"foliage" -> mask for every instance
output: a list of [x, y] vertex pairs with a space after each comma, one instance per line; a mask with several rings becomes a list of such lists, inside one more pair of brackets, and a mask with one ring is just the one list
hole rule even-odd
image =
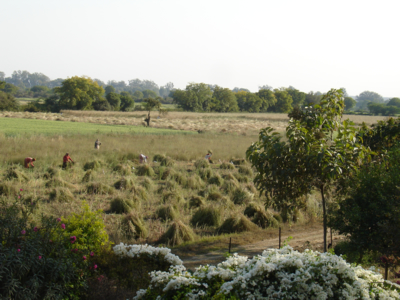
[[1, 239], [0, 248], [0, 296], [5, 299], [80, 299], [84, 292], [86, 285], [86, 280], [94, 270], [90, 254], [85, 247], [78, 251], [72, 251], [76, 246], [70, 238], [68, 225], [65, 225], [54, 218], [41, 218], [41, 225], [29, 224], [30, 208], [23, 209], [21, 214], [22, 204], [16, 203], [9, 205], [2, 202], [0, 209], [0, 235]]
[[195, 212], [190, 221], [193, 226], [220, 226], [222, 222], [222, 218], [223, 214], [222, 207], [213, 205], [212, 205], [205, 207], [201, 207]]
[[256, 94], [249, 92], [244, 91], [240, 91], [236, 93], [235, 93], [240, 111], [257, 112], [259, 112], [263, 105], [264, 103], [264, 106], [268, 106], [268, 104], [267, 100], [263, 99], [262, 99]]
[[383, 97], [377, 93], [370, 91], [365, 91], [358, 95], [356, 99], [357, 103], [357, 108], [362, 110], [366, 110], [368, 103], [372, 102], [377, 103], [383, 103], [384, 101]]
[[356, 106], [357, 102], [357, 101], [350, 97], [345, 97], [344, 100], [345, 108], [346, 112], [348, 110], [350, 110]]
[[19, 107], [19, 102], [10, 94], [0, 91], [0, 111], [18, 111]]
[[273, 92], [269, 89], [261, 89], [255, 94], [262, 100], [262, 104], [260, 110], [262, 112], [266, 112], [268, 109], [276, 104], [277, 100]]
[[181, 108], [186, 111], [209, 111], [212, 100], [212, 92], [210, 88], [207, 84], [203, 83], [189, 83], [184, 91], [178, 89], [174, 91], [172, 95], [173, 99], [173, 103], [175, 103]]
[[169, 228], [163, 235], [160, 239], [160, 241], [168, 244], [173, 246], [178, 245], [184, 243], [182, 242], [194, 241], [196, 237], [192, 229], [181, 221], [177, 220], [173, 222]]
[[388, 256], [393, 255], [400, 258], [400, 248], [398, 242], [399, 238], [400, 202], [399, 190], [400, 182], [400, 149], [398, 146], [390, 151], [388, 155], [371, 164], [364, 166], [358, 176], [353, 186], [345, 200], [341, 201], [337, 210], [330, 220], [330, 226], [336, 230], [341, 234], [348, 236], [350, 246], [361, 254], [369, 250], [378, 252]]
[[71, 191], [67, 188], [59, 187], [61, 188], [56, 188], [52, 190], [49, 194], [49, 199], [54, 201], [63, 202], [72, 202], [75, 198]]
[[326, 250], [326, 208], [325, 189], [329, 188], [339, 178], [343, 180], [356, 172], [360, 163], [368, 152], [356, 137], [356, 129], [347, 121], [341, 121], [344, 105], [340, 90], [331, 89], [323, 98], [320, 105], [315, 105], [311, 107], [307, 107], [299, 120], [291, 119], [286, 130], [287, 141], [282, 141], [281, 136], [270, 128], [263, 129], [260, 133], [259, 142], [253, 144], [247, 151], [247, 156], [257, 171], [254, 181], [258, 189], [267, 196], [266, 207], [272, 206], [278, 210], [284, 209], [292, 212], [297, 208], [301, 208], [304, 204], [302, 196], [311, 192], [312, 188], [316, 188], [321, 192], [324, 223], [324, 250]]
[[281, 249], [269, 249], [251, 259], [235, 254], [216, 266], [201, 266], [193, 273], [188, 272], [183, 266], [172, 266], [168, 272], [151, 272], [151, 284], [147, 289], [139, 290], [135, 299], [154, 299], [158, 297], [164, 299], [257, 299], [399, 299], [400, 286], [384, 280], [380, 274], [348, 264], [344, 259], [333, 254], [314, 252], [310, 250], [300, 253], [287, 246]]
[[366, 124], [363, 124], [357, 136], [362, 139], [363, 145], [378, 153], [382, 153], [389, 149], [393, 146], [400, 141], [400, 118], [396, 119], [391, 118], [385, 121], [380, 121], [376, 124], [374, 124], [370, 127], [366, 126]]
[[274, 93], [276, 99], [276, 103], [273, 107], [272, 106], [270, 111], [287, 113], [291, 111], [293, 107], [292, 106], [293, 99], [292, 98], [288, 91], [284, 89], [276, 89], [275, 88]]
[[75, 76], [70, 78], [63, 81], [61, 87], [54, 88], [55, 93], [61, 97], [59, 102], [61, 106], [70, 109], [86, 110], [92, 108], [92, 103], [97, 100], [101, 99], [104, 93], [104, 89], [100, 86], [94, 81], [88, 77], [81, 77]]
[[239, 110], [237, 103], [237, 101], [235, 95], [230, 89], [217, 86], [215, 86], [213, 92], [211, 102], [209, 109], [210, 111], [223, 112], [235, 112]]
[[119, 94], [114, 92], [109, 92], [108, 94], [107, 92], [106, 98], [108, 102], [111, 106], [113, 110], [117, 111], [120, 110], [121, 103], [121, 99]]

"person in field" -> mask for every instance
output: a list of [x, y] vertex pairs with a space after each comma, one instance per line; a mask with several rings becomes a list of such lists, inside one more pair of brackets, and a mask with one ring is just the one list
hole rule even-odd
[[65, 153], [67, 154], [63, 157], [63, 163], [62, 168], [65, 169], [67, 168], [69, 162], [75, 163], [74, 162], [70, 156], [69, 157], [69, 153]]
[[143, 154], [140, 154], [139, 157], [139, 162], [142, 163], [147, 163], [147, 159], [148, 157]]
[[100, 141], [97, 139], [96, 139], [94, 147], [96, 149], [100, 149], [100, 145], [101, 145]]
[[209, 162], [211, 162], [211, 159], [212, 153], [208, 152], [206, 156], [205, 155], [205, 159]]
[[34, 167], [33, 162], [37, 160], [34, 158], [26, 157], [28, 158], [25, 158], [24, 162], [24, 166], [25, 168], [29, 168], [29, 165], [31, 165], [31, 167]]

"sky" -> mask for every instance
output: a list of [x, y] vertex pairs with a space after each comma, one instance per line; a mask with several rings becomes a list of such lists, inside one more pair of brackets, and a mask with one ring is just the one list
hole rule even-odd
[[131, 79], [152, 80], [160, 86], [172, 81], [176, 88], [184, 89], [189, 82], [213, 84], [229, 88], [246, 88], [253, 92], [257, 91], [259, 86], [266, 85], [276, 88], [292, 86], [304, 92], [315, 91], [325, 92], [332, 88], [346, 88], [349, 95], [357, 95], [366, 90], [376, 92], [385, 97], [400, 97], [400, 64], [398, 12], [400, 8], [399, 0], [338, 0], [334, 1], [308, 0], [212, 0], [71, 0], [65, 1], [43, 0], [14, 0], [2, 2], [0, 14], [1, 38], [0, 70], [10, 76], [14, 70], [43, 73], [52, 79], [76, 76], [87, 76], [105, 81], [111, 80], [127, 81]]

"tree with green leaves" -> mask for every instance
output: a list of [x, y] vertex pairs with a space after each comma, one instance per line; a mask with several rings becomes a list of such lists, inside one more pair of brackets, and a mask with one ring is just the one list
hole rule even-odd
[[105, 88], [105, 94], [108, 95], [110, 93], [116, 93], [116, 91], [114, 87], [115, 86], [109, 85], [108, 84]]
[[19, 103], [11, 94], [0, 91], [0, 111], [18, 111], [19, 107]]
[[185, 90], [174, 90], [172, 95], [173, 99], [173, 103], [175, 103], [181, 108], [186, 111], [195, 111], [193, 112], [209, 111], [212, 102], [212, 98], [213, 92], [207, 84], [203, 83], [191, 83], [187, 85]]
[[346, 97], [344, 98], [345, 110], [350, 110], [354, 107], [355, 107], [357, 102], [354, 99], [350, 97]]
[[254, 113], [259, 112], [263, 104], [263, 101], [260, 97], [253, 93], [245, 91], [239, 91], [235, 93], [235, 94], [240, 111], [244, 111]]
[[104, 89], [101, 87], [89, 77], [81, 77], [75, 76], [70, 78], [63, 81], [61, 87], [54, 88], [55, 93], [59, 95], [60, 99], [59, 103], [61, 107], [69, 109], [87, 110], [92, 108], [92, 103], [101, 99], [104, 93]]
[[372, 102], [375, 103], [382, 103], [384, 102], [384, 98], [379, 94], [375, 92], [369, 91], [365, 91], [358, 95], [356, 99], [357, 103], [357, 108], [362, 110], [366, 110], [368, 106], [368, 103]]
[[289, 93], [284, 89], [276, 89], [275, 88], [274, 93], [276, 99], [276, 103], [275, 105], [271, 107], [271, 111], [277, 112], [286, 113], [290, 112], [293, 109], [292, 104], [293, 100]]
[[235, 95], [230, 89], [217, 86], [215, 86], [213, 90], [213, 94], [210, 106], [210, 111], [223, 112], [235, 112], [239, 110], [237, 103], [237, 101]]
[[277, 100], [274, 93], [271, 89], [260, 89], [256, 94], [262, 101], [262, 106], [261, 104], [260, 111], [263, 112], [267, 112], [268, 109], [276, 104]]
[[109, 103], [115, 112], [120, 110], [121, 101], [120, 96], [118, 93], [113, 92], [109, 92], [106, 96], [106, 98]]
[[400, 107], [400, 98], [394, 97], [396, 98], [392, 98], [388, 101], [387, 105], [390, 106], [395, 106]]
[[291, 89], [290, 87], [286, 89], [287, 93], [291, 96], [293, 101], [292, 104], [293, 107], [297, 106], [300, 107], [304, 104], [306, 98], [306, 94], [292, 87]]
[[291, 118], [286, 129], [286, 140], [282, 140], [282, 136], [269, 127], [261, 130], [258, 142], [252, 144], [246, 152], [246, 156], [257, 170], [257, 174], [254, 181], [261, 194], [263, 191], [267, 199], [266, 206], [271, 206], [279, 210], [293, 211], [297, 208], [302, 208], [304, 196], [308, 194], [314, 189], [319, 190], [322, 200], [324, 236], [324, 251], [326, 251], [327, 217], [327, 191], [332, 188], [337, 180], [349, 177], [357, 170], [362, 161], [369, 152], [367, 148], [362, 145], [356, 137], [356, 128], [348, 121], [341, 121], [344, 108], [344, 103], [341, 90], [331, 89], [322, 99], [321, 104], [308, 107], [295, 119]]
[[120, 107], [121, 111], [129, 111], [133, 110], [134, 106], [134, 101], [129, 92], [121, 92], [120, 95], [121, 104]]
[[161, 111], [161, 106], [160, 97], [156, 97], [158, 98], [146, 98], [143, 100], [144, 104], [144, 108], [148, 111], [148, 115], [144, 122], [146, 122], [148, 127], [150, 127], [150, 120], [151, 116], [150, 115], [151, 111], [155, 109], [159, 110], [160, 113]]

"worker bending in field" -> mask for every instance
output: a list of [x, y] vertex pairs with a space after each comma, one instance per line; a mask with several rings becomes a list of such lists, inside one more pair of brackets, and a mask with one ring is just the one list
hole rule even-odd
[[100, 145], [101, 145], [100, 141], [97, 139], [96, 139], [94, 147], [96, 149], [100, 149]]
[[139, 162], [142, 163], [147, 163], [147, 159], [148, 157], [142, 154], [140, 154], [139, 157]]
[[69, 157], [69, 153], [65, 153], [67, 154], [63, 157], [63, 163], [62, 168], [65, 169], [66, 169], [69, 162], [75, 163], [74, 162], [70, 156]]
[[28, 158], [25, 158], [24, 162], [24, 166], [25, 168], [29, 168], [29, 164], [30, 165], [33, 167], [34, 167], [33, 162], [37, 160], [34, 158], [26, 157]]

